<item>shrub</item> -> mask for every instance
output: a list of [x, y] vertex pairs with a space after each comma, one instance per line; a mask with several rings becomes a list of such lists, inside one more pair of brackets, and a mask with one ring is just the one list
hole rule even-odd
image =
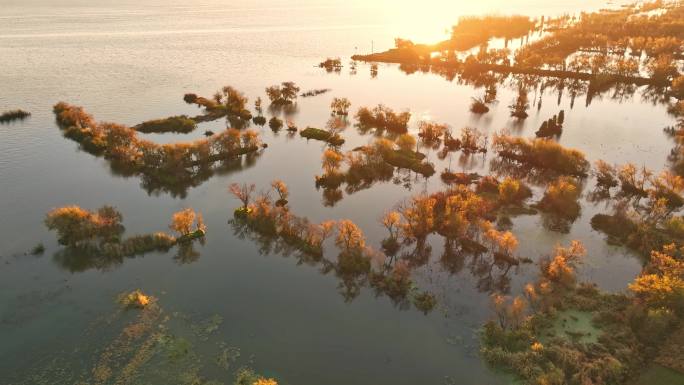
[[265, 117], [261, 116], [256, 116], [252, 118], [253, 123], [258, 125], [261, 126], [265, 125], [267, 121]]
[[539, 208], [545, 211], [555, 213], [567, 218], [575, 218], [579, 215], [580, 207], [578, 201], [580, 193], [578, 183], [575, 179], [568, 177], [561, 177], [548, 185], [542, 199], [539, 203]]
[[470, 111], [477, 114], [483, 114], [489, 112], [489, 108], [484, 101], [480, 98], [472, 98], [472, 103], [470, 107]]
[[67, 206], [52, 210], [46, 215], [45, 223], [48, 229], [57, 231], [60, 243], [67, 245], [76, 245], [85, 243], [94, 240], [102, 242], [117, 240], [124, 230], [121, 224], [122, 216], [116, 209], [110, 206], [103, 206], [95, 212], [88, 211], [77, 206]]
[[424, 121], [420, 121], [418, 125], [419, 131], [418, 136], [422, 138], [425, 143], [432, 143], [439, 142], [441, 137], [447, 132], [448, 128], [447, 124], [439, 124], [431, 122]]
[[135, 127], [137, 131], [145, 133], [164, 133], [168, 132], [181, 133], [188, 133], [193, 131], [196, 127], [196, 122], [192, 119], [184, 115], [176, 116], [166, 118], [147, 121], [142, 123]]
[[181, 236], [187, 236], [193, 232], [192, 228], [193, 222], [195, 225], [195, 232], [199, 232], [204, 233], [206, 229], [204, 225], [202, 215], [197, 213], [192, 208], [187, 208], [173, 214], [172, 218], [172, 222], [169, 228], [177, 232]]
[[583, 153], [578, 150], [566, 148], [553, 141], [541, 139], [529, 139], [509, 136], [502, 134], [494, 135], [493, 145], [499, 156], [509, 159], [534, 168], [543, 169], [549, 169], [557, 172], [561, 174], [571, 175], [580, 177], [586, 176], [590, 166]]
[[155, 299], [152, 297], [144, 294], [141, 290], [138, 289], [128, 293], [124, 293], [119, 296], [118, 301], [120, 304], [127, 308], [139, 308], [141, 309], [147, 307]]
[[266, 88], [266, 93], [270, 100], [272, 104], [279, 105], [292, 104], [293, 100], [297, 98], [300, 88], [296, 86], [295, 82], [283, 82], [280, 86], [276, 85]]
[[311, 127], [307, 127], [307, 128], [301, 131], [300, 135], [308, 139], [313, 139], [327, 142], [335, 146], [340, 146], [346, 141], [337, 134], [334, 135], [329, 132], [328, 131]]
[[349, 108], [351, 107], [351, 102], [346, 98], [341, 98], [335, 97], [331, 103], [330, 107], [331, 107], [332, 114], [341, 115], [345, 116], [348, 115]]
[[366, 107], [361, 107], [356, 114], [356, 118], [361, 126], [366, 127], [373, 127], [382, 130], [386, 130], [401, 134], [407, 132], [409, 120], [411, 116], [410, 112], [406, 111], [399, 113], [394, 112], [393, 110], [381, 104], [372, 109], [372, 110]]
[[508, 177], [507, 176], [502, 182], [498, 184], [498, 194], [500, 202], [507, 204], [521, 204], [526, 199], [532, 196], [531, 189], [519, 180]]
[[282, 120], [274, 116], [269, 121], [269, 126], [272, 130], [276, 131], [281, 129], [282, 128], [284, 124]]

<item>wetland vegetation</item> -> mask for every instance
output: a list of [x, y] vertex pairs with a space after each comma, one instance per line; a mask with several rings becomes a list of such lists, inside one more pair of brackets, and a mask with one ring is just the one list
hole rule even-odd
[[[468, 384], [592, 385], [677, 384], [684, 380], [684, 7], [678, 2], [654, 1], [571, 15], [534, 18], [516, 15], [464, 16], [452, 27], [446, 40], [430, 45], [396, 37], [393, 48], [383, 52], [352, 56], [348, 75], [342, 58], [330, 57], [311, 68], [324, 88], [301, 80], [247, 87], [248, 93], [226, 85], [209, 98], [186, 92], [184, 110], [132, 126], [96, 120], [85, 108], [59, 101], [50, 114], [68, 144], [80, 150], [70, 168], [82, 166], [88, 179], [101, 177], [85, 162], [95, 157], [120, 179], [122, 194], [99, 195], [84, 187], [83, 206], [100, 199], [118, 206], [137, 191], [123, 187], [130, 176], [149, 194], [144, 202], [120, 210], [107, 204], [93, 211], [60, 200], [43, 217], [44, 228], [56, 234], [56, 243], [31, 239], [22, 258], [39, 262], [45, 253], [58, 268], [77, 277], [94, 271], [117, 283], [105, 290], [112, 303], [88, 328], [86, 344], [69, 343], [60, 353], [31, 367], [16, 384], [80, 383], [111, 384], [155, 383], [269, 385], [323, 382], [309, 367], [354, 353], [373, 317], [388, 330], [375, 332], [387, 341], [402, 340], [402, 351], [363, 356], [389, 378], [387, 382], [356, 368], [339, 380], [403, 384], [401, 367], [412, 367], [427, 379], [458, 383], [416, 360], [436, 345], [435, 355], [470, 365], [484, 364], [482, 378], [468, 377]], [[426, 95], [424, 105], [412, 95], [379, 100], [374, 96], [356, 94], [337, 78], [352, 82], [367, 61], [371, 81], [389, 87], [401, 73], [443, 77], [463, 90], [455, 104]], [[631, 139], [659, 135], [671, 141], [673, 148], [629, 148], [591, 143], [599, 138], [607, 141], [627, 123], [605, 119], [594, 128], [592, 101], [622, 112], [635, 108], [630, 120], [657, 110], [671, 125], [638, 129]], [[123, 223], [124, 211], [133, 230], [158, 222], [161, 211], [172, 213], [168, 230], [130, 235]], [[17, 318], [0, 316], [1, 325], [15, 325], [44, 313], [19, 307]], [[31, 115], [18, 109], [0, 115], [0, 122], [12, 124]], [[449, 331], [433, 340], [431, 323]], [[445, 109], [462, 110], [461, 121], [443, 113]], [[291, 332], [310, 345], [288, 344]], [[261, 352], [263, 362], [246, 353], [253, 346]], [[322, 357], [305, 364], [289, 356]], [[208, 215], [212, 230], [208, 233], [204, 218], [190, 203]], [[157, 256], [173, 252], [172, 267]], [[624, 274], [624, 259], [637, 266]], [[381, 74], [377, 63], [395, 63], [384, 70]], [[100, 283], [86, 282], [79, 289], [86, 290]], [[195, 106], [201, 111], [196, 117], [186, 113]]]

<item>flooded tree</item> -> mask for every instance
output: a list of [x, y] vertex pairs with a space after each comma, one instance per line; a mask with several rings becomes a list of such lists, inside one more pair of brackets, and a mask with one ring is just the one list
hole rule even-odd
[[[201, 213], [196, 213], [192, 208], [187, 208], [173, 214], [172, 218], [172, 222], [169, 228], [178, 233], [182, 237], [187, 236], [195, 232], [205, 234], [206, 228]], [[191, 229], [194, 223], [195, 229]]]
[[528, 114], [527, 111], [530, 107], [528, 99], [528, 94], [526, 89], [521, 85], [518, 90], [518, 95], [512, 104], [509, 105], [510, 114], [511, 116], [521, 120], [527, 118]]
[[365, 247], [365, 238], [362, 232], [355, 223], [347, 219], [337, 221], [337, 236], [335, 240], [336, 245], [342, 249], [346, 253], [350, 253], [361, 252]]
[[287, 204], [289, 195], [289, 190], [286, 184], [281, 180], [277, 179], [271, 182], [271, 186], [277, 194], [279, 198], [276, 202], [276, 205], [283, 206]]
[[348, 115], [349, 108], [351, 107], [351, 102], [346, 98], [341, 98], [335, 97], [332, 101], [330, 107], [333, 115], [340, 115], [344, 116]]
[[281, 105], [292, 104], [297, 97], [300, 89], [294, 82], [287, 81], [289, 82], [282, 82], [280, 86], [276, 85], [272, 86], [266, 88], [266, 93], [270, 100], [272, 104], [277, 105]]
[[228, 188], [229, 192], [242, 202], [242, 210], [247, 211], [249, 205], [253, 194], [254, 194], [256, 188], [254, 184], [250, 184], [244, 183], [240, 184], [236, 183], [231, 183]]

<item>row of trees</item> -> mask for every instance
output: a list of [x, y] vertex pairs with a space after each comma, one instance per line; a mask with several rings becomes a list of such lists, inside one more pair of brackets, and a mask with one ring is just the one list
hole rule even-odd
[[67, 206], [54, 209], [47, 213], [44, 223], [48, 229], [57, 232], [59, 243], [65, 245], [67, 249], [56, 254], [57, 258], [63, 261], [64, 265], [72, 269], [81, 270], [93, 267], [101, 269], [105, 269], [122, 262], [122, 257], [130, 257], [154, 251], [166, 251], [175, 245], [179, 244], [179, 255], [187, 254], [192, 247], [190, 241], [204, 236], [206, 229], [202, 215], [189, 208], [183, 210], [173, 214], [169, 228], [176, 232], [176, 236], [163, 232], [133, 236], [126, 238], [122, 237], [125, 229], [122, 223], [123, 218], [120, 212], [111, 206], [104, 206], [95, 211], [90, 211], [77, 206]]
[[232, 128], [204, 139], [199, 139], [188, 143], [158, 144], [138, 137], [136, 131], [128, 127], [112, 123], [98, 123], [80, 107], [61, 102], [53, 107], [57, 121], [67, 137], [76, 141], [88, 152], [103, 156], [119, 169], [126, 169], [129, 174], [142, 174], [146, 177], [171, 185], [191, 183], [196, 176], [206, 173], [214, 162], [232, 159], [240, 155], [257, 151], [262, 146], [258, 132], [251, 130], [240, 131]]
[[[347, 300], [353, 299], [359, 292], [361, 286], [367, 284], [374, 288], [378, 294], [385, 294], [402, 307], [410, 297], [416, 307], [424, 311], [429, 311], [435, 304], [434, 297], [428, 293], [412, 293], [411, 288], [413, 284], [410, 278], [410, 266], [406, 261], [389, 262], [384, 254], [367, 246], [365, 234], [352, 220], [326, 221], [317, 224], [311, 223], [308, 219], [294, 215], [286, 205], [274, 203], [269, 195], [274, 192], [283, 199], [282, 192], [288, 190], [283, 182], [277, 180], [271, 183], [273, 190], [255, 195], [256, 186], [252, 184], [231, 184], [228, 189], [243, 205], [235, 211], [236, 219], [232, 222], [237, 231], [248, 230], [259, 234], [258, 239], [269, 244], [276, 242], [283, 242], [282, 248], [290, 248], [302, 254], [301, 258], [310, 264], [319, 264], [324, 272], [334, 272], [342, 282], [343, 294]], [[323, 244], [330, 237], [340, 252], [334, 262], [324, 257]]]

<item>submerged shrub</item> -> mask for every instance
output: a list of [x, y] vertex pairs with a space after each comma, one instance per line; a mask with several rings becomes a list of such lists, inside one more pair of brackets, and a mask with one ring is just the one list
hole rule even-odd
[[163, 133], [167, 132], [184, 133], [188, 133], [192, 131], [196, 128], [196, 122], [192, 119], [184, 115], [179, 116], [175, 116], [167, 118], [152, 120], [144, 122], [137, 126], [136, 127], [137, 131], [145, 133]]
[[545, 211], [556, 213], [565, 217], [574, 218], [579, 215], [580, 207], [578, 201], [580, 194], [578, 182], [574, 178], [566, 177], [561, 177], [548, 185], [542, 199], [539, 203], [539, 208]]
[[281, 129], [282, 128], [284, 124], [282, 120], [274, 116], [269, 121], [269, 126], [272, 130], [276, 131]]
[[409, 111], [405, 111], [398, 113], [395, 112], [391, 109], [381, 104], [371, 109], [362, 106], [357, 112], [355, 117], [358, 121], [360, 126], [367, 127], [373, 127], [382, 130], [386, 130], [397, 133], [406, 133], [408, 129], [408, 125], [411, 115]]
[[296, 86], [295, 82], [283, 82], [280, 86], [276, 85], [266, 88], [266, 93], [270, 100], [272, 104], [279, 105], [287, 104], [291, 104], [293, 100], [297, 98], [300, 88]]
[[507, 177], [497, 186], [500, 201], [505, 204], [521, 204], [526, 199], [532, 196], [531, 189], [519, 180]]
[[141, 309], [146, 307], [151, 304], [154, 298], [145, 294], [141, 290], [137, 289], [128, 293], [124, 293], [119, 296], [118, 301], [120, 304], [127, 308], [137, 308]]
[[[187, 236], [194, 232], [205, 234], [206, 228], [204, 224], [202, 215], [189, 208], [184, 209], [173, 214], [172, 218], [172, 222], [169, 228], [177, 232], [182, 237]], [[195, 230], [192, 229], [193, 223], [195, 224]]]
[[472, 98], [472, 102], [470, 107], [470, 111], [477, 114], [483, 114], [489, 112], [489, 108], [483, 99], [479, 98]]
[[502, 134], [495, 134], [493, 140], [493, 145], [499, 156], [534, 168], [543, 169], [549, 169], [557, 172], [561, 174], [571, 175], [581, 177], [586, 176], [590, 168], [590, 164], [585, 158], [584, 154], [578, 150], [565, 148], [556, 142], [550, 140], [538, 139], [528, 139], [520, 137], [514, 137]]
[[125, 229], [121, 224], [122, 216], [116, 209], [110, 206], [103, 206], [95, 212], [88, 211], [77, 206], [68, 206], [52, 210], [46, 215], [45, 223], [48, 229], [57, 231], [60, 243], [67, 245], [77, 245], [81, 243], [96, 240], [100, 242], [104, 242], [118, 239]]
[[256, 116], [252, 118], [253, 123], [261, 126], [265, 125], [267, 121], [265, 117], [261, 116]]

